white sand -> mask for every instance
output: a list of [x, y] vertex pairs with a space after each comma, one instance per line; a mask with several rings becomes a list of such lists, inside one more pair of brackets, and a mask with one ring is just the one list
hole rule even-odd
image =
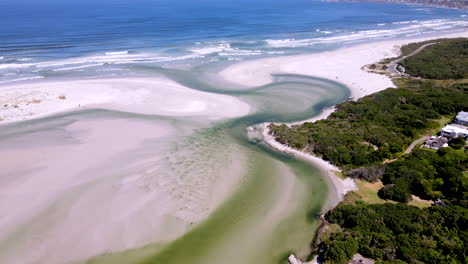
[[346, 193], [353, 190], [357, 190], [357, 186], [352, 179], [348, 178], [344, 180], [338, 178], [335, 174], [335, 172], [340, 172], [341, 170], [335, 166], [328, 162], [322, 159], [312, 155], [292, 148], [282, 144], [275, 140], [274, 136], [270, 135], [268, 127], [269, 123], [264, 123], [248, 129], [251, 130], [255, 130], [260, 131], [262, 140], [271, 147], [281, 152], [293, 155], [299, 158], [309, 161], [319, 168], [329, 181], [332, 188], [332, 193], [329, 200], [325, 206], [327, 210], [337, 205], [343, 198]]
[[[9, 213], [0, 219], [0, 263], [60, 263], [83, 259], [97, 254], [141, 246], [151, 242], [167, 242], [183, 234], [192, 223], [199, 221], [209, 213], [210, 206], [217, 206], [225, 196], [211, 190], [225, 188], [230, 189], [218, 181], [206, 177], [205, 165], [195, 169], [191, 164], [199, 164], [207, 153], [200, 153], [200, 160], [187, 159], [182, 167], [183, 155], [194, 156], [181, 150], [180, 158], [167, 144], [177, 131], [172, 125], [164, 122], [147, 123], [138, 121], [118, 120], [82, 120], [59, 129], [46, 130], [4, 139], [0, 151], [2, 166], [0, 173], [0, 210]], [[156, 115], [201, 117], [208, 119], [219, 119], [241, 116], [250, 112], [247, 104], [233, 97], [194, 91], [164, 78], [130, 78], [118, 79], [28, 83], [27, 84], [0, 86], [0, 124], [36, 118], [67, 111], [101, 108]], [[363, 72], [359, 67], [395, 53], [395, 42], [381, 42], [325, 53], [260, 60], [237, 64], [223, 71], [222, 76], [230, 81], [248, 85], [259, 85], [271, 82], [271, 73], [294, 73], [318, 76], [340, 81], [351, 87], [354, 98], [392, 86], [388, 78]], [[339, 179], [333, 175], [334, 166], [316, 157], [281, 145], [263, 128], [262, 132], [266, 142], [275, 148], [313, 162], [329, 176], [335, 197], [332, 206], [340, 200], [346, 192], [357, 187], [352, 181]], [[229, 166], [228, 170], [235, 172], [235, 168]], [[241, 159], [232, 165], [245, 162]]]
[[0, 219], [0, 263], [65, 263], [69, 261], [82, 259], [106, 252], [140, 246], [155, 241], [159, 242], [171, 240], [185, 232], [189, 220], [179, 216], [185, 212], [179, 208], [183, 205], [171, 197], [169, 188], [178, 188], [171, 182], [158, 182], [163, 175], [149, 162], [137, 165], [145, 157], [139, 149], [150, 146], [155, 149], [153, 155], [155, 160], [162, 159], [161, 154], [157, 150], [161, 145], [148, 144], [147, 140], [164, 139], [177, 132], [169, 125], [161, 122], [146, 123], [139, 121], [115, 120], [92, 120], [73, 123], [64, 127], [20, 135], [1, 141], [0, 157], [3, 161], [0, 176], [0, 210], [9, 213]]
[[19, 127], [14, 137], [0, 138], [0, 159], [2, 163], [0, 174], [0, 210], [7, 213], [0, 217], [0, 263], [44, 263], [57, 264], [83, 260], [99, 254], [141, 247], [150, 243], [167, 243], [182, 235], [195, 224], [202, 220], [237, 188], [239, 180], [243, 175], [246, 159], [239, 150], [230, 148], [228, 143], [224, 144], [222, 150], [215, 153], [223, 163], [213, 159], [208, 152], [217, 145], [206, 146], [208, 142], [193, 146], [183, 138], [189, 131], [179, 128], [182, 124], [174, 125], [175, 120], [145, 120], [121, 118], [96, 118], [90, 115], [67, 118], [63, 120], [77, 120], [69, 124], [61, 119], [56, 119]]
[[342, 48], [334, 51], [317, 53], [312, 54], [261, 59], [235, 64], [225, 69], [220, 73], [221, 77], [230, 82], [236, 83], [247, 86], [258, 86], [267, 84], [273, 81], [272, 74], [283, 73], [309, 75], [333, 80], [341, 83], [347, 86], [351, 90], [352, 96], [356, 99], [366, 95], [371, 94], [389, 87], [394, 87], [391, 79], [385, 76], [366, 72], [360, 69], [365, 65], [380, 61], [385, 58], [394, 57], [399, 53], [399, 47], [409, 43], [423, 41], [430, 39], [464, 37], [468, 37], [468, 31], [464, 32], [423, 38], [411, 39], [393, 40], [370, 43], [347, 48]]
[[[399, 48], [403, 45], [414, 42], [424, 41], [430, 39], [464, 37], [468, 37], [468, 32], [457, 33], [423, 38], [386, 41], [364, 44], [349, 48], [343, 48], [335, 51], [304, 55], [261, 59], [235, 64], [227, 68], [220, 73], [221, 77], [228, 81], [247, 86], [256, 86], [265, 85], [273, 81], [272, 74], [284, 73], [308, 75], [329, 79], [342, 83], [348, 87], [355, 99], [383, 90], [389, 87], [395, 87], [389, 77], [371, 73], [361, 70], [364, 65], [380, 61], [385, 58], [397, 56], [400, 52]], [[328, 162], [307, 153], [285, 146], [278, 142], [271, 136], [265, 123], [250, 129], [258, 129], [262, 131], [264, 141], [273, 148], [283, 152], [292, 154], [296, 156], [310, 161], [320, 168], [331, 182], [336, 194], [337, 199], [330, 200], [326, 206], [331, 208], [339, 202], [348, 191], [358, 189], [351, 179], [340, 180], [332, 171], [341, 171]], [[326, 108], [319, 115], [305, 121], [312, 122], [325, 118], [335, 110], [332, 108]], [[295, 122], [287, 125], [297, 124], [302, 122]]]
[[[236, 64], [223, 70], [220, 74], [225, 80], [247, 86], [256, 86], [265, 85], [273, 81], [272, 74], [284, 73], [308, 75], [329, 79], [342, 83], [350, 89], [352, 96], [356, 99], [385, 89], [389, 87], [395, 87], [389, 77], [366, 72], [361, 68], [365, 65], [380, 61], [385, 58], [398, 56], [400, 52], [399, 48], [405, 44], [433, 39], [445, 38], [468, 37], [468, 31], [459, 33], [413, 39], [395, 40], [371, 43], [348, 48], [343, 48], [336, 51], [305, 55], [263, 59]], [[325, 211], [332, 209], [341, 201], [347, 192], [359, 189], [351, 178], [341, 179], [336, 176], [334, 172], [341, 170], [337, 167], [322, 159], [301, 151], [291, 148], [276, 141], [274, 137], [269, 134], [268, 123], [264, 123], [248, 129], [248, 134], [256, 134], [259, 129], [261, 133], [261, 139], [271, 147], [277, 150], [309, 161], [319, 168], [331, 183], [332, 193], [324, 208]], [[295, 122], [287, 125], [292, 125], [306, 121], [311, 122], [326, 118], [333, 112], [334, 108], [326, 108], [318, 116], [301, 122]], [[304, 263], [292, 254], [288, 259], [290, 264], [297, 264]], [[317, 256], [310, 263], [317, 263]]]
[[[249, 105], [233, 97], [196, 91], [162, 78], [115, 79], [28, 83], [0, 87], [0, 124], [12, 123], [59, 113], [87, 109], [108, 109], [136, 113], [166, 116], [167, 120], [144, 120], [112, 117], [100, 118], [92, 114], [46, 120], [24, 126], [24, 135], [22, 126], [13, 124], [14, 135], [0, 138], [0, 159], [2, 163], [0, 174], [0, 210], [8, 213], [0, 219], [0, 263], [64, 263], [82, 260], [101, 254], [172, 241], [203, 219], [236, 189], [243, 174], [245, 158], [227, 143], [216, 153], [220, 160], [230, 160], [223, 163], [208, 155], [216, 143], [206, 142], [194, 147], [188, 137], [197, 126], [178, 121], [177, 117], [190, 117], [198, 121], [225, 119], [249, 114]], [[218, 177], [221, 170], [229, 170], [223, 177]], [[7, 125], [2, 137], [12, 128]]]
[[5, 86], [0, 86], [0, 124], [17, 121], [32, 119], [62, 112], [91, 108], [98, 108], [111, 109], [135, 113], [174, 116], [203, 116], [212, 119], [231, 118], [248, 114], [249, 110], [248, 104], [230, 96], [213, 94], [190, 89], [165, 78], [126, 78], [124, 79], [75, 80], [56, 82], [38, 82]]

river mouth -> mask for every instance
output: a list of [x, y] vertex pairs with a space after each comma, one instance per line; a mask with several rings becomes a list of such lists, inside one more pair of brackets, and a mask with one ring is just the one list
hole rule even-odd
[[[15, 259], [14, 254], [25, 249], [31, 253], [24, 263], [36, 263], [37, 257], [47, 255], [50, 263], [249, 263], [281, 263], [291, 251], [304, 258], [308, 253], [308, 246], [318, 225], [317, 219], [328, 196], [327, 184], [319, 170], [306, 162], [271, 150], [261, 143], [250, 140], [246, 134], [246, 127], [265, 122], [288, 122], [304, 120], [317, 114], [321, 109], [345, 100], [349, 95], [348, 89], [342, 85], [328, 80], [297, 75], [277, 75], [274, 82], [265, 86], [248, 89], [217, 89], [223, 85], [207, 84], [186, 77], [182, 83], [187, 87], [200, 91], [233, 96], [249, 104], [252, 110], [247, 116], [215, 121], [202, 118], [146, 115], [107, 110], [87, 110], [4, 126], [0, 132], [0, 141], [6, 147], [1, 156], [22, 157], [5, 170], [11, 185], [45, 178], [50, 186], [36, 193], [29, 190], [26, 196], [11, 196], [18, 200], [37, 195], [38, 206], [31, 206], [32, 211], [27, 214], [17, 213], [21, 223], [1, 239], [0, 250], [10, 252], [3, 259]], [[55, 246], [66, 250], [73, 241], [78, 241], [75, 252], [52, 253]], [[45, 153], [44, 163], [34, 161], [38, 150]], [[73, 162], [78, 160], [87, 165], [87, 170], [72, 173], [81, 166]], [[18, 162], [33, 164], [25, 170], [19, 169]], [[61, 173], [72, 176], [68, 177], [46, 178]], [[43, 237], [43, 240], [31, 240], [31, 237]], [[165, 75], [177, 81], [174, 74]], [[63, 151], [69, 154], [57, 158]], [[53, 161], [57, 163], [43, 167]], [[69, 228], [78, 230], [70, 233]]]

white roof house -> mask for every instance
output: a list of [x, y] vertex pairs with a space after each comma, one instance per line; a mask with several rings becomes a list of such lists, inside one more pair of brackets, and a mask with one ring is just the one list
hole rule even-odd
[[456, 124], [449, 124], [451, 125], [446, 125], [441, 131], [441, 136], [449, 138], [455, 138], [460, 137], [467, 138], [468, 136], [468, 127]]
[[463, 111], [459, 112], [455, 118], [454, 122], [458, 124], [465, 125], [463, 126], [468, 126], [468, 112], [464, 112]]

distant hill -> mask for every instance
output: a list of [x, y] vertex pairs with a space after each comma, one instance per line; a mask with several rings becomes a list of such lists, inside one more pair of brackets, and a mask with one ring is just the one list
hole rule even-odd
[[426, 5], [440, 7], [457, 8], [464, 9], [468, 9], [468, 0], [332, 0], [330, 1], [345, 2], [369, 2], [390, 3], [405, 4]]

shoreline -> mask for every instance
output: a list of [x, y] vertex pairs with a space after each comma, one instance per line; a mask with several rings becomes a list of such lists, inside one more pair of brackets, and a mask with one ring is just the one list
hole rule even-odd
[[[462, 32], [428, 37], [379, 42], [364, 44], [349, 48], [343, 48], [332, 52], [328, 52], [279, 58], [275, 61], [271, 59], [261, 59], [256, 61], [244, 62], [244, 69], [239, 64], [225, 69], [219, 74], [225, 79], [232, 82], [236, 82], [236, 77], [240, 77], [236, 83], [244, 85], [264, 85], [273, 81], [271, 74], [280, 73], [291, 73], [311, 75], [340, 82], [346, 86], [350, 91], [354, 100], [381, 91], [390, 87], [395, 88], [390, 76], [367, 72], [362, 68], [366, 65], [377, 62], [383, 59], [399, 56], [401, 46], [411, 43], [424, 41], [433, 39], [448, 38], [468, 37], [468, 32]], [[270, 133], [267, 122], [249, 128], [261, 131], [261, 140], [268, 146], [277, 151], [292, 155], [298, 158], [308, 161], [321, 170], [333, 191], [329, 196], [324, 206], [323, 213], [331, 210], [342, 201], [347, 192], [357, 190], [357, 186], [352, 178], [339, 179], [334, 172], [342, 172], [339, 168], [320, 158], [305, 152], [292, 148], [277, 141]], [[369, 51], [372, 55], [363, 58], [347, 61], [351, 70], [347, 72], [341, 67], [338, 72], [326, 72], [327, 67], [319, 69], [319, 74], [314, 73], [313, 65], [323, 59], [323, 54], [329, 55], [328, 61], [334, 63], [340, 60], [340, 56], [351, 57], [355, 50], [357, 54], [372, 47], [374, 49]], [[288, 126], [325, 119], [334, 111], [334, 107], [324, 108], [317, 116], [306, 120], [288, 123]], [[292, 253], [288, 258], [289, 264], [317, 263], [317, 255], [311, 262], [303, 262]], [[386, 79], [371, 78], [371, 83], [365, 77], [359, 82], [353, 82], [352, 74], [359, 76], [367, 74], [371, 76], [380, 76]], [[374, 89], [362, 89], [368, 84], [375, 85]], [[387, 57], [391, 47], [394, 55]], [[379, 53], [385, 55], [378, 58], [373, 57]], [[384, 84], [391, 82], [391, 87]], [[333, 74], [336, 78], [330, 78]], [[307, 65], [312, 67], [305, 67]]]
[[194, 90], [162, 77], [139, 77], [127, 78], [121, 77], [119, 78], [110, 78], [78, 80], [43, 81], [28, 83], [13, 84], [0, 86], [0, 125], [19, 123], [23, 121], [38, 119], [54, 115], [82, 111], [80, 110], [99, 109], [114, 110], [132, 113], [154, 115], [184, 117], [205, 116], [211, 120], [244, 116], [251, 112], [251, 106], [245, 102], [229, 95], [215, 94]]
[[355, 99], [374, 93], [386, 88], [395, 87], [392, 81], [388, 76], [371, 73], [362, 70], [363, 66], [377, 62], [387, 58], [391, 58], [399, 56], [401, 46], [415, 42], [420, 42], [433, 39], [447, 38], [468, 37], [468, 30], [460, 32], [440, 34], [416, 38], [409, 38], [370, 42], [323, 52], [289, 56], [283, 56], [271, 58], [266, 58], [242, 62], [231, 65], [223, 69], [219, 74], [220, 78], [232, 83], [244, 86], [260, 86], [268, 84], [274, 81], [272, 74], [294, 74], [307, 75], [331, 80], [342, 84], [348, 87], [351, 92], [351, 96]]
[[381, 1], [361, 0], [323, 0], [326, 2], [340, 2], [361, 3], [369, 3], [392, 4], [398, 4], [412, 6], [430, 7], [435, 8], [453, 9], [464, 10], [468, 9], [468, 7], [464, 6], [457, 7], [445, 5], [441, 5], [429, 3], [419, 3], [413, 2], [415, 3], [407, 2], [401, 2]]
[[311, 154], [298, 150], [282, 144], [275, 140], [274, 136], [270, 134], [270, 131], [268, 127], [269, 123], [264, 123], [251, 127], [250, 131], [255, 131], [260, 134], [260, 139], [268, 146], [280, 152], [292, 155], [303, 160], [310, 162], [320, 170], [326, 176], [325, 179], [331, 183], [330, 185], [333, 189], [332, 193], [334, 197], [333, 199], [329, 199], [325, 205], [323, 210], [324, 212], [336, 206], [343, 198], [346, 193], [353, 190], [357, 190], [357, 186], [351, 178], [341, 179], [336, 176], [335, 172], [342, 172], [339, 168], [331, 164], [331, 163]]
[[[47, 81], [35, 81], [28, 84], [8, 84], [4, 90], [0, 89], [0, 102], [4, 102], [8, 102], [9, 106], [5, 108], [3, 103], [0, 107], [11, 110], [10, 120], [1, 121], [0, 124], [22, 123], [23, 119], [29, 120], [86, 109], [106, 109], [145, 114], [179, 117], [205, 117], [210, 120], [236, 117], [249, 114], [252, 110], [250, 105], [236, 97], [196, 91], [165, 78], [121, 78], [85, 80]], [[106, 120], [105, 123], [90, 120], [82, 124], [75, 124], [69, 129], [73, 136], [86, 136], [90, 133], [81, 133], [87, 129], [94, 129], [85, 143], [90, 147], [104, 151], [102, 160], [107, 160], [107, 156], [117, 151], [113, 148], [107, 149], [106, 145], [111, 146], [117, 139], [105, 136], [105, 129], [113, 128], [124, 136], [137, 131], [142, 134], [122, 146], [123, 156], [113, 162], [129, 159], [129, 153], [134, 153], [133, 158], [137, 158], [138, 152], [131, 147], [148, 143], [141, 143], [155, 134], [161, 136], [169, 135], [174, 133], [170, 126], [162, 123], [149, 126], [138, 124], [139, 129], [135, 129], [138, 122], [130, 125], [127, 120], [119, 121]], [[268, 123], [262, 123], [259, 128], [265, 143], [272, 148], [310, 162], [321, 170], [330, 190], [322, 210], [329, 210], [336, 206], [347, 192], [357, 187], [351, 179], [343, 180], [334, 175], [333, 171], [340, 171], [337, 167], [315, 156], [278, 143], [269, 132]], [[105, 191], [112, 192], [108, 184], [98, 185], [93, 189], [85, 188], [77, 190], [75, 193], [93, 191], [86, 204], [76, 208], [76, 215], [81, 210], [85, 210], [93, 203], [94, 197], [98, 197]], [[71, 150], [75, 151], [76, 160], [81, 157], [81, 146], [76, 146], [71, 143], [57, 150], [67, 153]], [[327, 117], [334, 109], [328, 108], [308, 121], [314, 121]], [[309, 70], [300, 62], [291, 61], [290, 69]], [[375, 79], [375, 83], [389, 83], [388, 77], [382, 75]], [[319, 54], [328, 56], [335, 54], [335, 59], [339, 58], [340, 52], [333, 51]], [[363, 96], [370, 90], [358, 89], [356, 97]], [[139, 177], [127, 177], [122, 183], [134, 182]], [[63, 162], [56, 162], [56, 171], [62, 170]], [[352, 82], [352, 86], [344, 84], [352, 91], [359, 86]], [[59, 135], [51, 134], [50, 138], [55, 140], [60, 139]], [[49, 177], [61, 174], [44, 172]], [[190, 220], [191, 215], [184, 212], [183, 216]], [[318, 54], [298, 56], [311, 58]], [[80, 173], [79, 167], [68, 166], [73, 169]], [[17, 102], [19, 107], [12, 107], [11, 102]], [[131, 190], [137, 195], [138, 185]], [[340, 69], [348, 70], [346, 62]], [[44, 146], [38, 145], [37, 148], [44, 152]], [[101, 228], [109, 228], [113, 226], [103, 224]], [[86, 157], [94, 162], [93, 154]], [[141, 225], [136, 225], [135, 229], [146, 224], [142, 221]], [[284, 57], [278, 57], [279, 65]], [[116, 198], [125, 199], [124, 194]], [[358, 63], [351, 59], [348, 63]], [[143, 197], [139, 206], [144, 204]], [[338, 62], [332, 60], [332, 66]], [[348, 75], [353, 75], [353, 68]], [[156, 197], [161, 203], [165, 201]], [[382, 88], [376, 85], [373, 89]], [[325, 71], [329, 68], [325, 67], [321, 71]], [[311, 66], [314, 62], [307, 61]], [[359, 46], [348, 48], [352, 50]], [[14, 157], [8, 153], [7, 157]], [[302, 263], [298, 259], [295, 263]], [[374, 52], [371, 57], [377, 56]], [[25, 109], [24, 113], [18, 111]], [[54, 179], [49, 180], [55, 184]], [[368, 76], [375, 75], [364, 73]], [[324, 57], [318, 57], [320, 61]]]

